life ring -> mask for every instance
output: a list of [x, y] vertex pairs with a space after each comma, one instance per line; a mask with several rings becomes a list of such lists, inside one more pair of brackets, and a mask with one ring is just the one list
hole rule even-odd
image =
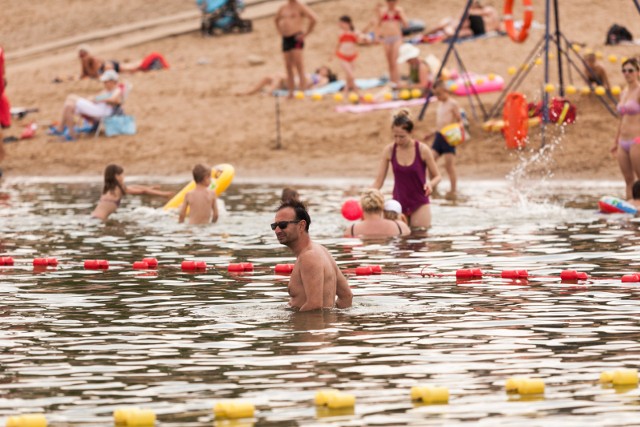
[[505, 0], [504, 11], [503, 13], [506, 32], [514, 42], [521, 43], [525, 41], [528, 37], [528, 32], [533, 21], [533, 11], [532, 0], [523, 0], [524, 10], [523, 26], [517, 34], [515, 30], [513, 16], [513, 6], [514, 0]]
[[635, 215], [638, 211], [635, 206], [628, 202], [627, 201], [610, 196], [604, 196], [599, 200], [598, 205], [601, 213], [626, 213]]
[[449, 145], [454, 146], [459, 145], [469, 139], [469, 138], [463, 125], [459, 123], [453, 123], [441, 128], [440, 132]]
[[[210, 189], [214, 190], [218, 196], [227, 189], [233, 179], [235, 172], [234, 167], [229, 164], [220, 164], [213, 167], [211, 173], [211, 182]], [[182, 205], [186, 193], [194, 189], [196, 184], [192, 181], [180, 190], [170, 201], [166, 203], [163, 209], [168, 210], [178, 208]]]

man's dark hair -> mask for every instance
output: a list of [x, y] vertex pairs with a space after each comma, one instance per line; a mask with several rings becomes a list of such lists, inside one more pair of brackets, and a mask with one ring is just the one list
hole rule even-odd
[[311, 219], [305, 205], [301, 202], [296, 200], [289, 200], [282, 203], [276, 211], [281, 210], [285, 208], [292, 208], [295, 213], [295, 219], [298, 221], [304, 220], [306, 222], [305, 231], [309, 232], [309, 227], [311, 223]]

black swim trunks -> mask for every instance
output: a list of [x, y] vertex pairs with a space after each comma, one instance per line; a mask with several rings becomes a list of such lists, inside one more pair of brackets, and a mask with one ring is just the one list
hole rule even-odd
[[448, 143], [444, 137], [440, 132], [436, 132], [433, 144], [431, 148], [439, 154], [437, 155], [442, 155], [447, 153], [451, 153], [456, 154], [456, 148]]
[[304, 45], [304, 41], [297, 38], [303, 33], [296, 33], [294, 35], [282, 38], [282, 51], [285, 52], [290, 51], [296, 49], [303, 49]]

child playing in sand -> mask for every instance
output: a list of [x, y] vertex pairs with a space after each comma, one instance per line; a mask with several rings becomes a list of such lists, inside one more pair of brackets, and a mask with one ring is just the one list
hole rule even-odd
[[158, 190], [153, 187], [138, 185], [125, 186], [124, 181], [124, 171], [121, 166], [114, 164], [110, 164], [105, 168], [104, 175], [104, 185], [102, 195], [98, 204], [90, 216], [106, 221], [111, 214], [115, 212], [120, 205], [121, 201], [125, 194], [129, 194], [140, 195], [145, 194], [166, 197], [171, 197], [173, 193]]
[[451, 196], [455, 195], [457, 188], [457, 178], [454, 161], [455, 159], [456, 148], [450, 144], [439, 130], [443, 129], [446, 126], [454, 123], [458, 123], [463, 127], [463, 122], [457, 102], [453, 100], [446, 88], [445, 84], [443, 80], [439, 80], [434, 83], [433, 87], [434, 93], [439, 102], [436, 114], [436, 127], [438, 131], [426, 136], [425, 140], [432, 138], [434, 141], [432, 147], [436, 161], [440, 157], [444, 157], [445, 169], [449, 177], [451, 186], [448, 195]]
[[209, 189], [211, 182], [211, 168], [198, 163], [193, 169], [193, 176], [196, 186], [194, 190], [188, 192], [185, 196], [179, 215], [179, 222], [183, 223], [189, 209], [189, 224], [194, 225], [212, 223], [217, 222], [218, 216], [217, 199], [215, 191]]
[[339, 26], [342, 32], [339, 37], [336, 49], [336, 54], [345, 73], [346, 83], [344, 89], [346, 93], [353, 91], [354, 92], [359, 92], [355, 83], [354, 70], [354, 62], [358, 55], [357, 47], [358, 37], [351, 19], [349, 16], [345, 15], [339, 18]]

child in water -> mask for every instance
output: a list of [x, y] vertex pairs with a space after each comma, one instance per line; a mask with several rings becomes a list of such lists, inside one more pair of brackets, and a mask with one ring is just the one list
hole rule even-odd
[[179, 222], [183, 223], [188, 211], [189, 219], [189, 224], [194, 225], [212, 223], [216, 223], [218, 218], [217, 197], [215, 191], [209, 189], [211, 182], [211, 168], [198, 163], [193, 169], [193, 177], [196, 184], [195, 189], [188, 192], [185, 196], [179, 215]]
[[354, 62], [358, 55], [357, 47], [358, 37], [351, 19], [349, 16], [345, 15], [339, 18], [339, 26], [342, 32], [339, 37], [335, 53], [338, 58], [345, 73], [346, 81], [344, 89], [345, 93], [359, 91], [355, 83], [354, 70]]
[[104, 185], [102, 195], [98, 204], [90, 216], [106, 221], [111, 214], [115, 212], [120, 205], [121, 201], [125, 194], [141, 195], [143, 194], [166, 197], [171, 197], [173, 193], [158, 190], [153, 187], [138, 185], [125, 186], [124, 181], [124, 170], [120, 165], [110, 164], [105, 168], [104, 175]]

